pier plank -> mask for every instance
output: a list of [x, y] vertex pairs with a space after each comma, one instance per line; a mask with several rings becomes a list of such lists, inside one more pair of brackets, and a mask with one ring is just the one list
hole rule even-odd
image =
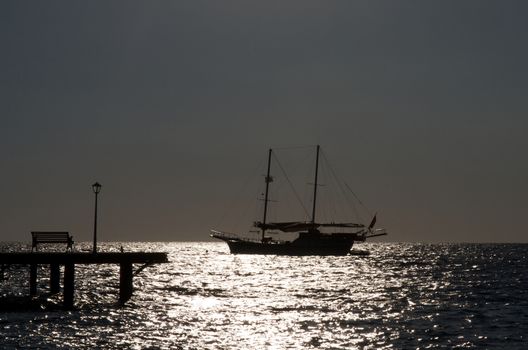
[[94, 254], [92, 253], [70, 252], [10, 252], [8, 253], [0, 253], [0, 264], [58, 264], [63, 265], [71, 263], [76, 264], [112, 264], [131, 263], [136, 264], [159, 263], [168, 263], [167, 253], [159, 252], [103, 252]]

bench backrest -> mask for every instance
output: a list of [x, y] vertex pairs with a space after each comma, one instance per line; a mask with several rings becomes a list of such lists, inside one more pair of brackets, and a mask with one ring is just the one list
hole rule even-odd
[[50, 232], [36, 231], [32, 231], [32, 248], [36, 248], [39, 243], [67, 243], [67, 248], [72, 249], [73, 243], [73, 237], [67, 232]]

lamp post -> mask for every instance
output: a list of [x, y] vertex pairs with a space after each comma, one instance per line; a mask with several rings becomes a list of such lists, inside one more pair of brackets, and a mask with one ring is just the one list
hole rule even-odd
[[98, 195], [102, 186], [97, 182], [92, 185], [93, 192], [95, 193], [95, 204], [94, 225], [93, 246], [93, 253], [94, 255], [97, 251], [97, 215]]

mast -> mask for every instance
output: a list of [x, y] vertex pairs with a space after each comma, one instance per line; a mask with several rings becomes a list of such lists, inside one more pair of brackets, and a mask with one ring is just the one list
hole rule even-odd
[[272, 182], [272, 178], [270, 176], [271, 159], [272, 153], [272, 149], [270, 148], [269, 150], [268, 159], [267, 174], [265, 179], [266, 185], [264, 204], [264, 210], [262, 224], [262, 236], [261, 240], [264, 241], [265, 236], [266, 224], [267, 211], [268, 203], [269, 183]]
[[315, 223], [316, 205], [317, 189], [318, 183], [317, 185], [318, 177], [318, 171], [319, 155], [320, 145], [317, 145], [316, 152], [316, 160], [315, 173], [314, 186], [313, 203], [312, 218], [311, 222], [312, 226], [312, 229], [315, 229]]

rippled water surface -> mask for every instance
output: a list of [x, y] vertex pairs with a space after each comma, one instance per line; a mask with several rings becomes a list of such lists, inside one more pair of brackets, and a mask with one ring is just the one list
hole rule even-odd
[[[101, 246], [103, 251], [117, 251], [122, 244], [126, 251], [168, 251], [170, 263], [149, 267], [134, 277], [134, 296], [122, 307], [116, 303], [119, 283], [118, 266], [91, 267], [77, 265], [76, 270], [76, 310], [66, 312], [60, 308], [60, 296], [48, 296], [48, 274], [46, 266], [39, 269], [39, 299], [31, 303], [23, 302], [28, 293], [28, 266], [11, 267], [7, 273], [8, 280], [0, 282], [0, 335], [3, 348], [27, 347], [50, 348], [87, 348], [278, 349], [328, 349], [491, 348], [528, 349], [528, 245], [470, 244], [422, 244], [368, 243], [353, 248], [369, 251], [370, 256], [320, 257], [297, 257], [230, 255], [224, 243], [108, 243]], [[4, 244], [2, 250], [28, 248]]]

